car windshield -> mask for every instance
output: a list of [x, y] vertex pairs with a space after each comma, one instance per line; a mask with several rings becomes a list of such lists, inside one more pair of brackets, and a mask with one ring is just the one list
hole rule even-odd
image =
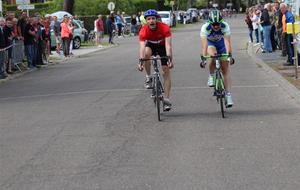
[[169, 18], [169, 14], [159, 14], [161, 18]]

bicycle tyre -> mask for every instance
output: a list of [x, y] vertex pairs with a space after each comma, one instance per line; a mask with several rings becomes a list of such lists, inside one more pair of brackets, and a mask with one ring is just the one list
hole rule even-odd
[[154, 86], [155, 90], [155, 98], [156, 102], [157, 114], [158, 121], [161, 121], [160, 114], [160, 103], [161, 99], [160, 101], [159, 85], [159, 80], [157, 74], [154, 79], [155, 81], [154, 85], [156, 86]]
[[221, 111], [222, 118], [225, 118], [224, 104], [225, 102], [223, 92], [222, 94], [219, 98], [219, 100]]
[[129, 37], [131, 32], [129, 27], [127, 26], [125, 27], [124, 28], [122, 32], [124, 37]]
[[225, 100], [225, 94], [224, 89], [225, 91], [224, 81], [222, 76], [221, 73], [216, 73], [216, 76], [215, 89], [217, 93], [216, 92], [218, 102], [220, 105], [221, 112], [222, 118], [225, 118], [225, 112], [224, 108]]

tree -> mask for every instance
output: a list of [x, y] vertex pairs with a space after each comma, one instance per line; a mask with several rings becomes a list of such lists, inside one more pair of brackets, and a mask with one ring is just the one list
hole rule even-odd
[[74, 5], [75, 1], [74, 3], [75, 0], [64, 0], [63, 10], [70, 13], [71, 14], [73, 14], [73, 9]]

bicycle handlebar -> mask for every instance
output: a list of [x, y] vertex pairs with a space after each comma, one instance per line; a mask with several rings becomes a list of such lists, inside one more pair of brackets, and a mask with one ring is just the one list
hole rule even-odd
[[214, 59], [224, 57], [231, 57], [231, 54], [226, 54], [228, 53], [224, 54], [218, 54], [213, 56], [209, 55], [205, 56], [201, 56], [202, 59], [202, 57], [205, 58], [213, 58]]
[[147, 59], [140, 59], [140, 63], [141, 62], [152, 60], [157, 60], [166, 59], [170, 60], [171, 57], [169, 56], [161, 56], [163, 57], [157, 56], [152, 56], [151, 58]]

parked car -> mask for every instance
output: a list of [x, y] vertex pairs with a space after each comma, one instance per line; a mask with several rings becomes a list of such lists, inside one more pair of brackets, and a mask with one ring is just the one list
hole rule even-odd
[[[85, 36], [87, 32], [87, 31], [83, 26], [83, 25], [82, 21], [78, 20], [73, 20], [74, 29], [73, 36], [73, 48], [75, 49], [79, 49], [81, 45], [81, 43], [85, 40]], [[56, 43], [54, 31], [55, 30], [51, 29], [51, 47], [52, 49], [56, 47]]]
[[161, 21], [171, 27], [173, 26], [173, 14], [169, 11], [158, 11], [159, 16], [161, 17]]
[[125, 24], [131, 24], [131, 17], [130, 16], [127, 16], [123, 17]]
[[56, 12], [55, 12], [49, 15], [53, 16], [51, 17], [56, 16], [58, 20], [59, 21], [61, 22], [63, 19], [64, 15], [67, 15], [69, 17], [73, 17], [71, 14], [65, 11], [58, 11]]

